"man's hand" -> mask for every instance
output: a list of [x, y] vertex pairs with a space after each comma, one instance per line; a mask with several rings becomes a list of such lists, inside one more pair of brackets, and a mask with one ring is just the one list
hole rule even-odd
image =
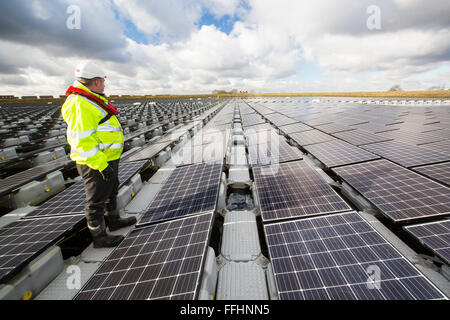
[[109, 182], [113, 181], [115, 177], [115, 174], [113, 169], [109, 166], [102, 171], [100, 171], [100, 173], [102, 176], [104, 181]]

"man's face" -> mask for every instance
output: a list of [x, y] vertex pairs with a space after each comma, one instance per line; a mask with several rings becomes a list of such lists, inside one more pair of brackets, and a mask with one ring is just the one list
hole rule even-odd
[[94, 88], [93, 88], [95, 92], [99, 93], [104, 94], [105, 86], [105, 79], [103, 78], [98, 78], [94, 79]]

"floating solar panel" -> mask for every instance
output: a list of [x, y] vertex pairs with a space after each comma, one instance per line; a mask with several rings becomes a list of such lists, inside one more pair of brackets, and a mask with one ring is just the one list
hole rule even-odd
[[307, 216], [347, 211], [351, 209], [345, 201], [304, 161], [297, 161], [292, 162], [253, 168], [254, 180], [260, 205], [263, 222], [267, 222], [296, 217]]
[[197, 296], [200, 284], [201, 276], [212, 224], [213, 213], [204, 214], [133, 230], [109, 256], [76, 296], [74, 300], [153, 300], [157, 299], [172, 300], [194, 300]]
[[387, 126], [384, 124], [369, 122], [370, 123], [359, 124], [354, 126], [354, 128], [360, 129], [364, 131], [375, 133], [382, 133], [387, 131], [400, 130], [396, 127], [391, 126]]
[[369, 224], [355, 212], [320, 217], [266, 225], [264, 227], [278, 294], [280, 300], [414, 300], [447, 299], [444, 295]]
[[380, 158], [377, 156], [360, 148], [345, 142], [337, 140], [311, 145], [305, 146], [305, 149], [310, 153], [317, 158], [329, 168], [372, 160]]
[[[62, 215], [71, 214], [80, 214], [84, 213], [85, 205], [85, 191], [83, 181], [79, 181], [47, 201], [40, 206], [25, 217], [27, 218]], [[141, 162], [125, 163], [119, 163], [119, 189], [131, 179], [143, 166], [148, 161], [139, 161]]]
[[421, 147], [434, 150], [440, 152], [438, 153], [446, 154], [450, 154], [450, 140], [445, 140], [447, 141], [442, 141], [433, 143], [425, 144], [421, 145]]
[[247, 141], [247, 145], [249, 146], [261, 144], [278, 144], [280, 140], [284, 138], [278, 134], [276, 130], [270, 129], [272, 130], [263, 130], [257, 131], [255, 132], [248, 128], [245, 132], [246, 139]]
[[260, 131], [274, 130], [273, 126], [271, 124], [265, 123], [263, 124], [255, 125], [247, 128], [245, 129], [244, 130], [245, 133], [250, 132], [248, 133], [253, 134]]
[[386, 160], [378, 160], [359, 164], [346, 166], [333, 169], [340, 177], [346, 181], [379, 209], [383, 213], [388, 217], [395, 222], [408, 221], [428, 217], [446, 215], [450, 213], [450, 188], [444, 186], [440, 184], [402, 167]]
[[127, 162], [140, 161], [146, 159], [151, 159], [157, 155], [167, 147], [169, 146], [169, 143], [151, 143], [147, 145], [142, 147], [141, 148], [141, 149], [127, 157], [122, 160], [122, 162]]
[[260, 115], [256, 114], [247, 114], [241, 116], [243, 126], [246, 128], [251, 126], [265, 123], [265, 121]]
[[409, 226], [403, 227], [407, 231], [421, 243], [434, 252], [438, 256], [448, 265], [450, 264], [450, 220], [446, 220], [444, 221], [440, 221]]
[[296, 150], [282, 139], [279, 143], [265, 144], [258, 144], [252, 145], [248, 147], [249, 157], [249, 162], [251, 166], [269, 165], [270, 164], [287, 162], [297, 160], [301, 160], [302, 156], [297, 148]]
[[438, 142], [446, 139], [447, 138], [438, 136], [438, 132], [436, 132], [436, 135], [424, 133], [411, 132], [404, 130], [395, 130], [393, 131], [383, 132], [383, 136], [390, 138], [407, 143], [414, 145], [420, 145], [429, 143]]
[[341, 132], [354, 130], [355, 128], [345, 125], [335, 123], [332, 123], [328, 124], [317, 126], [315, 128], [324, 132], [328, 134], [336, 133]]
[[20, 271], [22, 267], [30, 262], [49, 247], [59, 240], [79, 223], [84, 220], [84, 216], [65, 216], [61, 217], [56, 217], [35, 219], [21, 220], [16, 221], [0, 229], [0, 283], [5, 283]]
[[414, 168], [412, 169], [433, 179], [443, 183], [449, 186], [450, 186], [450, 162], [445, 162], [445, 163], [430, 165]]
[[289, 134], [290, 137], [301, 146], [304, 146], [333, 140], [336, 139], [332, 136], [315, 129], [307, 131]]
[[428, 150], [419, 146], [411, 145], [395, 141], [388, 141], [386, 142], [376, 143], [364, 146], [362, 148], [379, 155], [386, 159], [390, 160], [406, 167], [416, 166], [440, 162], [450, 160], [450, 154], [442, 154], [436, 151]]
[[297, 132], [301, 132], [315, 129], [303, 123], [296, 123], [294, 124], [287, 125], [283, 126], [280, 126], [279, 128], [283, 133], [288, 134], [294, 133]]
[[278, 113], [273, 113], [265, 116], [265, 118], [277, 126], [289, 125], [290, 124], [296, 123], [299, 121], [286, 116], [282, 114]]
[[385, 137], [383, 136], [366, 131], [358, 129], [354, 130], [337, 133], [335, 133], [332, 135], [356, 146], [359, 146], [374, 143], [392, 140], [392, 138]]
[[197, 145], [193, 146], [189, 143], [178, 152], [171, 156], [171, 162], [177, 166], [183, 166], [187, 165], [200, 163], [205, 162], [213, 162], [222, 163], [225, 156], [226, 150], [226, 146], [217, 143], [213, 143], [201, 145]]
[[160, 221], [168, 220], [203, 212], [215, 210], [216, 203], [219, 189], [219, 185], [222, 172], [222, 163], [206, 163], [177, 168], [172, 173], [162, 188], [150, 204], [147, 210], [138, 222], [137, 226], [139, 226]]
[[33, 168], [20, 172], [12, 176], [8, 176], [8, 177], [4, 179], [0, 179], [0, 196], [7, 194], [12, 191], [32, 181], [43, 177], [49, 173], [56, 171], [62, 168], [66, 165], [72, 161], [65, 159], [63, 160], [51, 161], [49, 163], [33, 167]]

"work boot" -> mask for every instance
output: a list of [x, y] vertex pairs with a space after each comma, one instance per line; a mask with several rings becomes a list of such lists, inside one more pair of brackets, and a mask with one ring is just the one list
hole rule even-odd
[[94, 248], [115, 247], [119, 245], [124, 238], [124, 236], [120, 235], [115, 236], [113, 235], [109, 235], [105, 233], [102, 234], [96, 237], [93, 237], [93, 246]]
[[124, 227], [130, 226], [136, 224], [137, 221], [135, 217], [132, 217], [122, 218], [119, 216], [117, 216], [112, 217], [108, 217], [109, 226], [109, 230], [111, 231], [115, 231]]

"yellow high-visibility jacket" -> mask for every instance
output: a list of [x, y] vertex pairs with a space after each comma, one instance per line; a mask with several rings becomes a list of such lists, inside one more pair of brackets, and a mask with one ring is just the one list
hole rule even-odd
[[[124, 137], [122, 128], [116, 116], [112, 115], [109, 120], [101, 124], [98, 123], [109, 114], [100, 106], [94, 102], [80, 95], [69, 95], [61, 109], [62, 116], [67, 124], [67, 140], [71, 147], [71, 151], [70, 158], [80, 164], [85, 164], [95, 170], [103, 171], [108, 165], [108, 161], [119, 159], [122, 153], [124, 144]], [[95, 96], [108, 104], [108, 102], [106, 98], [91, 91], [86, 87], [80, 83], [75, 86]]]

